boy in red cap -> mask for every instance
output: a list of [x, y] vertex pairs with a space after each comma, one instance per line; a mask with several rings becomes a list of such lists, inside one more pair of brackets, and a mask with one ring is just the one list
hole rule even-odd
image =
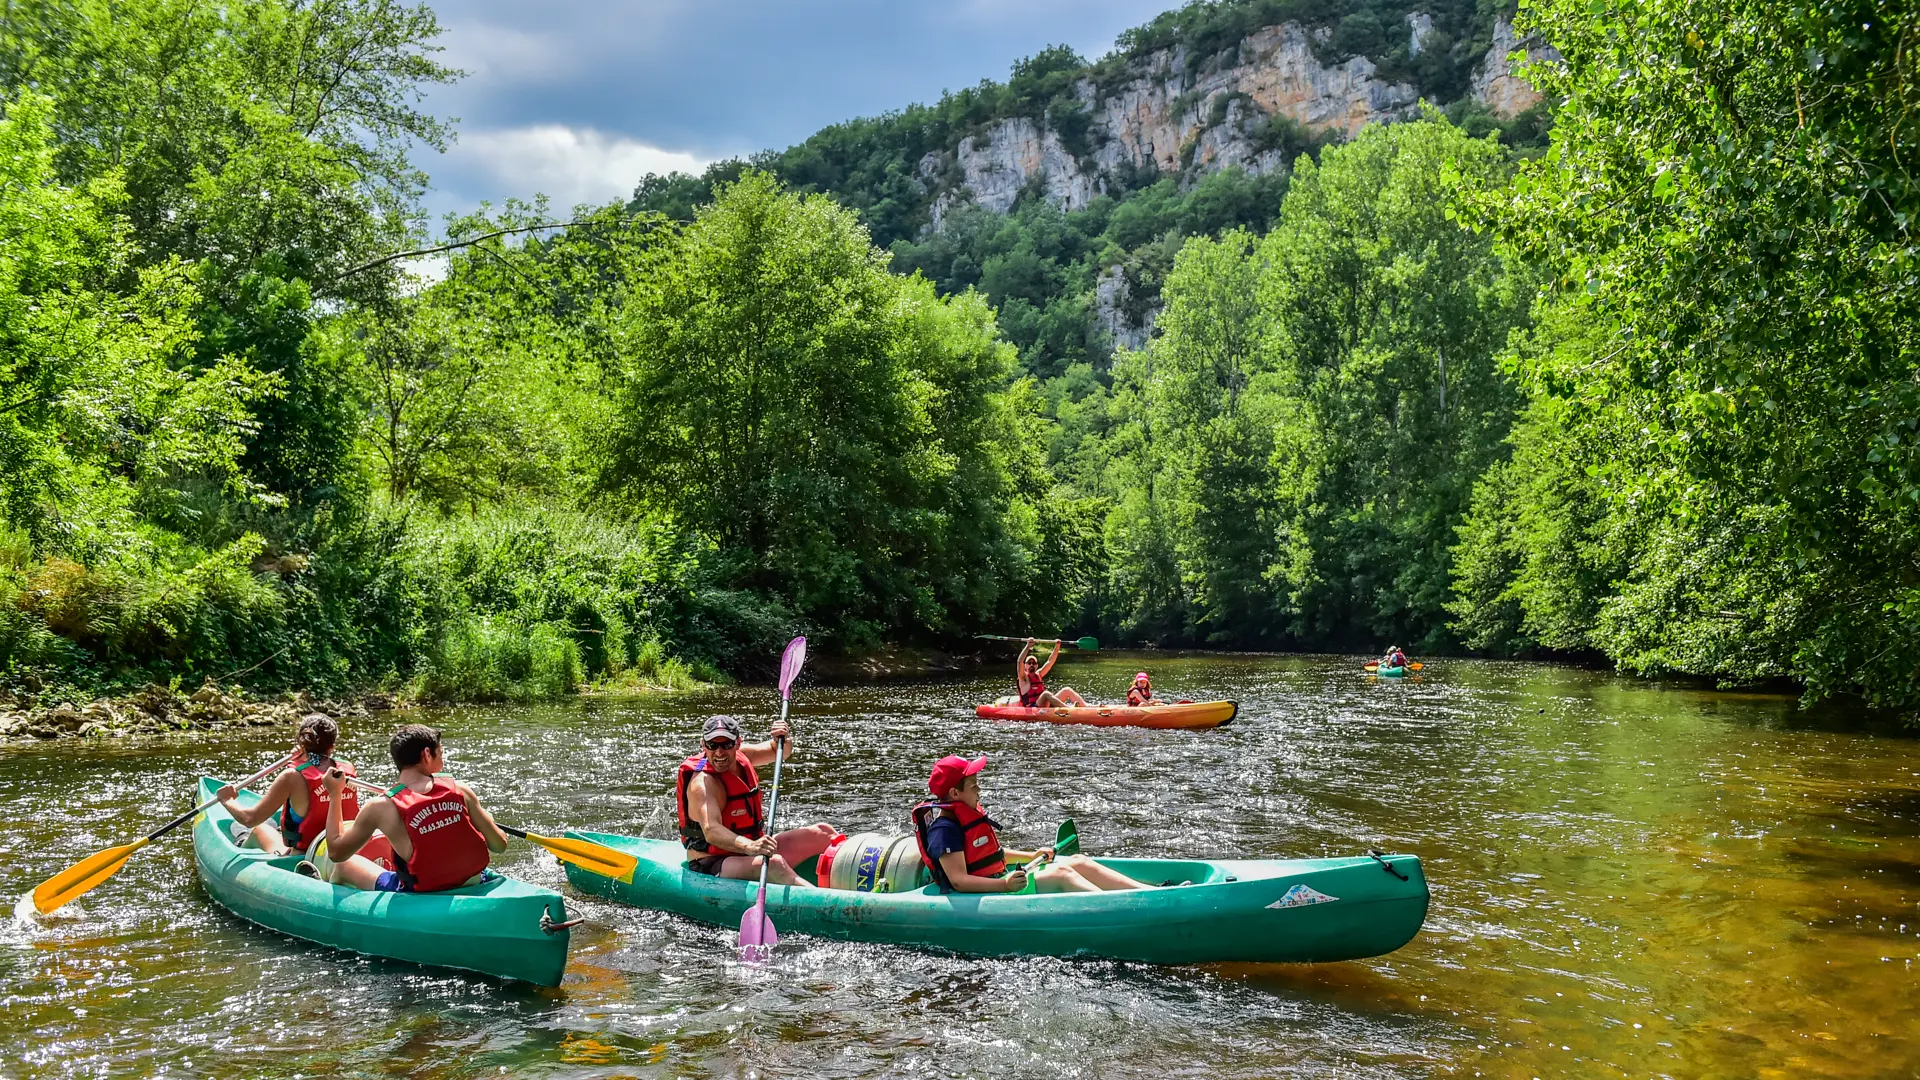
[[[1054, 859], [1055, 851], [1049, 846], [1032, 852], [1001, 848], [997, 835], [997, 825], [981, 808], [978, 776], [988, 761], [984, 755], [972, 761], [952, 754], [939, 760], [932, 769], [928, 786], [935, 800], [916, 806], [911, 815], [923, 861], [943, 892], [988, 893], [1019, 893], [1027, 887], [1027, 869], [1008, 870], [1008, 864], [1029, 864], [1038, 858]], [[1063, 858], [1033, 873], [1039, 892], [1124, 890], [1150, 887], [1077, 854]]]

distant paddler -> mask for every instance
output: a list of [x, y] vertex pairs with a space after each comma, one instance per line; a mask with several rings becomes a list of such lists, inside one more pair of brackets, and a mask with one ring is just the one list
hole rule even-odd
[[1063, 644], [1061, 639], [1052, 640], [1053, 649], [1043, 665], [1034, 651], [1037, 639], [1027, 638], [1016, 662], [1016, 675], [1020, 706], [1032, 708], [1086, 707], [1088, 702], [1071, 687], [1061, 687], [1057, 692], [1047, 690], [1044, 680], [1059, 658]]

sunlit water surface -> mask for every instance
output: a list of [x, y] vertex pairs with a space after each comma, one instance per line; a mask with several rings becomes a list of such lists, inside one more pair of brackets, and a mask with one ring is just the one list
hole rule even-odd
[[[185, 830], [140, 853], [117, 877], [50, 919], [0, 928], [0, 1076], [695, 1076], [1370, 1077], [1920, 1076], [1920, 742], [1843, 716], [1799, 714], [1786, 698], [1658, 687], [1559, 667], [1441, 661], [1419, 680], [1372, 680], [1350, 658], [1198, 657], [1153, 660], [1157, 686], [1186, 698], [1238, 698], [1241, 718], [1214, 732], [1151, 732], [980, 722], [970, 706], [1005, 689], [996, 678], [854, 688], [801, 685], [794, 714], [802, 752], [786, 774], [783, 821], [829, 820], [847, 830], [902, 827], [933, 758], [954, 751], [992, 754], [985, 787], [995, 816], [1028, 845], [1070, 813], [1095, 854], [1349, 854], [1370, 846], [1422, 855], [1434, 894], [1427, 927], [1390, 957], [1334, 965], [1176, 968], [1051, 959], [970, 960], [788, 935], [766, 970], [733, 963], [730, 932], [582, 896], [565, 985], [547, 991], [337, 954], [251, 927], [216, 907], [195, 881]], [[547, 831], [573, 826], [671, 836], [669, 775], [708, 712], [733, 711], [761, 732], [774, 711], [771, 691], [750, 688], [676, 697], [422, 712], [446, 731], [451, 760], [508, 822]], [[186, 805], [194, 777], [248, 773], [281, 739], [251, 734], [143, 743], [61, 743], [0, 749], [0, 886], [11, 898], [90, 851], [133, 837]], [[1112, 699], [1141, 660], [1108, 656], [1064, 662], [1054, 679]], [[384, 776], [384, 716], [346, 732], [348, 755]], [[504, 861], [509, 872], [565, 889], [557, 863], [520, 845]]]

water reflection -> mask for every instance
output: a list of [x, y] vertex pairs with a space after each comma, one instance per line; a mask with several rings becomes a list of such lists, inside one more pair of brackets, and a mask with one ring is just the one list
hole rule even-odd
[[[1175, 969], [1056, 959], [981, 961], [790, 936], [769, 970], [733, 964], [730, 932], [583, 898], [566, 985], [546, 992], [314, 950], [227, 917], [195, 885], [186, 837], [140, 854], [113, 880], [46, 923], [0, 926], [0, 1002], [6, 1075], [851, 1076], [927, 1074], [1057, 1077], [1911, 1075], [1920, 1065], [1914, 963], [1920, 959], [1920, 761], [1915, 741], [1834, 711], [1808, 716], [1777, 695], [1729, 695], [1536, 665], [1438, 662], [1418, 680], [1369, 679], [1352, 659], [1157, 657], [1155, 685], [1188, 698], [1237, 697], [1241, 718], [1214, 733], [1147, 732], [978, 722], [970, 706], [1003, 691], [999, 677], [882, 687], [802, 686], [795, 700], [801, 755], [787, 771], [782, 818], [902, 830], [931, 760], [947, 752], [989, 753], [988, 802], [1023, 844], [1071, 814], [1091, 850], [1117, 854], [1348, 853], [1370, 845], [1423, 854], [1435, 896], [1426, 931], [1398, 954], [1359, 964]], [[480, 786], [504, 819], [541, 831], [576, 826], [671, 836], [670, 774], [707, 712], [733, 711], [764, 731], [773, 695], [739, 688], [689, 698], [439, 711], [456, 771]], [[0, 750], [0, 881], [17, 893], [90, 851], [131, 837], [178, 805], [200, 772], [241, 774], [284, 741], [277, 733], [230, 742], [35, 746]], [[1063, 660], [1062, 676], [1088, 693], [1117, 698], [1140, 659], [1104, 656]], [[383, 775], [384, 728], [346, 731], [348, 754]], [[549, 857], [517, 847], [507, 869], [558, 888], [564, 879]]]

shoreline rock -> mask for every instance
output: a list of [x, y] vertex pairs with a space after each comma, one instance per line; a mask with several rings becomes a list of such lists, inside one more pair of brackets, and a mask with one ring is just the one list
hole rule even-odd
[[239, 690], [228, 690], [210, 682], [188, 694], [155, 684], [120, 697], [96, 699], [79, 706], [70, 701], [48, 706], [27, 706], [0, 692], [0, 743], [67, 738], [121, 738], [129, 736], [280, 726], [291, 732], [299, 717], [314, 711], [337, 717], [359, 717], [396, 707], [390, 695], [370, 694], [344, 700], [318, 699], [304, 691], [259, 698]]

